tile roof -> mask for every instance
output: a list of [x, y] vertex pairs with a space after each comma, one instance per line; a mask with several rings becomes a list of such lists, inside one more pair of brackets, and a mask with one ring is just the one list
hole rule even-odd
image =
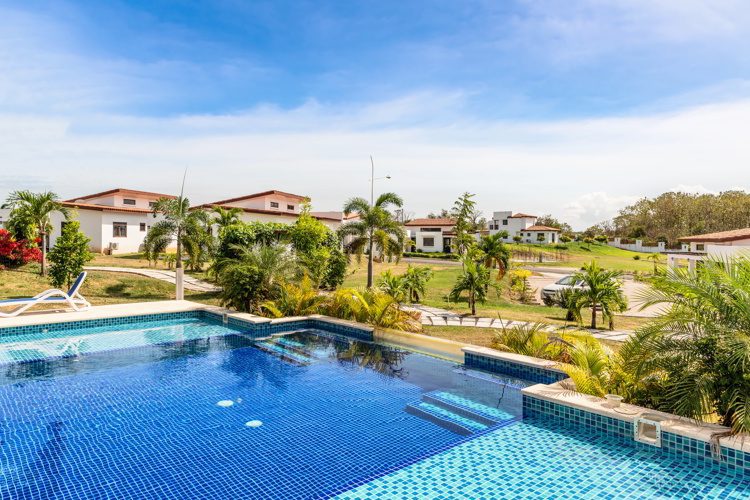
[[746, 228], [742, 229], [739, 229], [691, 236], [678, 238], [679, 241], [684, 242], [724, 242], [748, 239], [750, 239], [750, 228]]
[[87, 210], [114, 212], [139, 213], [144, 214], [149, 214], [153, 212], [151, 209], [132, 207], [111, 206], [95, 204], [65, 201], [61, 204], [66, 207]]
[[176, 196], [166, 194], [144, 191], [119, 188], [109, 190], [84, 196], [75, 197], [64, 201], [73, 203], [79, 200], [85, 200], [113, 194], [137, 195], [158, 198], [176, 198]]
[[522, 230], [520, 231], [561, 231], [559, 230], [561, 229], [552, 227], [539, 225], [534, 225], [529, 227]]
[[455, 220], [450, 218], [420, 218], [418, 219], [414, 219], [406, 223], [405, 222], [405, 226], [455, 226]]
[[[276, 210], [270, 210], [240, 207], [233, 207], [216, 203], [208, 203], [192, 207], [191, 210], [200, 209], [211, 209], [215, 207], [220, 206], [231, 208], [239, 208], [247, 213], [253, 213], [264, 214], [297, 218], [300, 214], [296, 212]], [[311, 212], [311, 215], [318, 220], [342, 221], [342, 217], [337, 217]]]
[[511, 218], [537, 218], [537, 216], [533, 215], [526, 214], [522, 213], [517, 213], [510, 216], [508, 217]]
[[218, 201], [205, 204], [208, 205], [221, 205], [234, 202], [257, 198], [274, 194], [294, 198], [300, 201], [308, 200], [308, 197], [276, 190], [269, 190], [263, 192], [255, 193]]

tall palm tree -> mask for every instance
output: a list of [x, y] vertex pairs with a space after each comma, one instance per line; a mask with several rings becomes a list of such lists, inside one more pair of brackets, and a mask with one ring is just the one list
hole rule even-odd
[[661, 254], [657, 253], [650, 253], [645, 259], [653, 262], [653, 272], [655, 276], [658, 272], [658, 268], [657, 266], [662, 263], [662, 258]]
[[32, 229], [41, 240], [42, 257], [41, 266], [41, 275], [46, 275], [46, 256], [48, 234], [52, 230], [51, 215], [56, 212], [60, 212], [67, 220], [71, 212], [64, 206], [58, 196], [52, 192], [34, 193], [27, 190], [11, 192], [3, 206], [11, 209], [8, 225], [12, 227]]
[[734, 432], [750, 432], [750, 300], [750, 259], [732, 260], [704, 260], [698, 270], [670, 269], [652, 279], [652, 288], [643, 292], [639, 298], [642, 307], [661, 305], [661, 313], [624, 344], [620, 351], [624, 365], [638, 381], [651, 381], [661, 410], [701, 420], [709, 420], [718, 415], [722, 424], [732, 427]]
[[454, 301], [458, 301], [461, 297], [463, 292], [467, 292], [467, 299], [472, 315], [476, 315], [476, 302], [484, 303], [486, 301], [489, 289], [491, 287], [497, 290], [497, 285], [493, 283], [490, 274], [490, 269], [481, 264], [469, 258], [463, 258], [463, 269], [452, 289], [449, 295], [449, 300]]
[[[153, 260], [161, 253], [175, 240], [176, 246], [175, 267], [178, 274], [182, 273], [183, 246], [188, 251], [191, 261], [195, 261], [197, 254], [205, 243], [210, 225], [210, 219], [208, 214], [201, 210], [190, 210], [190, 203], [188, 198], [181, 195], [175, 198], [161, 198], [157, 200], [153, 207], [154, 216], [161, 214], [163, 219], [152, 225], [144, 240], [144, 251], [148, 260]], [[178, 296], [181, 291], [178, 286]]]
[[484, 253], [484, 262], [485, 266], [490, 267], [497, 266], [498, 270], [497, 280], [502, 279], [510, 265], [511, 252], [505, 245], [503, 241], [503, 236], [500, 232], [495, 234], [482, 236], [477, 246]]
[[345, 213], [354, 213], [358, 214], [358, 220], [344, 225], [338, 231], [343, 240], [347, 237], [354, 237], [346, 246], [347, 251], [360, 255], [366, 251], [368, 255], [367, 287], [371, 289], [373, 282], [373, 266], [374, 248], [377, 242], [384, 235], [396, 242], [399, 256], [404, 246], [405, 233], [403, 228], [394, 218], [388, 208], [395, 207], [402, 207], [403, 199], [394, 193], [383, 193], [375, 201], [373, 205], [363, 198], [359, 197], [353, 198], [346, 202], [343, 208]]
[[211, 222], [219, 227], [219, 230], [234, 224], [240, 222], [239, 215], [244, 211], [238, 207], [227, 207], [216, 206], [212, 208], [213, 217]]
[[580, 323], [582, 309], [587, 307], [591, 308], [591, 328], [597, 328], [597, 311], [601, 310], [603, 318], [609, 321], [610, 330], [614, 328], [614, 312], [624, 312], [627, 308], [627, 302], [622, 289], [622, 285], [618, 278], [622, 275], [622, 271], [607, 270], [600, 267], [595, 260], [583, 266], [583, 270], [573, 274], [574, 281], [580, 281], [584, 284], [582, 288], [575, 290], [573, 301], [573, 313]]

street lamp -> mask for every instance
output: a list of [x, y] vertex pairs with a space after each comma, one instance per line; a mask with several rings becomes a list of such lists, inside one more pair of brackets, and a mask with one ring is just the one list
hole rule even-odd
[[370, 179], [371, 185], [371, 206], [375, 205], [374, 204], [374, 183], [376, 180], [391, 179], [391, 175], [387, 175], [383, 177], [375, 178], [375, 170], [374, 163], [372, 155], [370, 155], [371, 163], [371, 181]]

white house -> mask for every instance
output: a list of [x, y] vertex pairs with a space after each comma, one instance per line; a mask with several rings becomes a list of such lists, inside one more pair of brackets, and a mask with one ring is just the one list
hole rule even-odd
[[680, 251], [667, 253], [668, 265], [671, 268], [687, 265], [690, 270], [694, 270], [697, 263], [707, 258], [714, 258], [721, 259], [741, 257], [750, 258], [750, 228], [733, 230], [679, 238], [684, 248]]
[[431, 253], [442, 252], [447, 253], [451, 252], [452, 239], [455, 235], [455, 220], [448, 218], [420, 218], [411, 220], [405, 224], [416, 251]]
[[[72, 212], [72, 218], [80, 222], [82, 232], [91, 240], [91, 250], [95, 252], [116, 254], [121, 253], [131, 253], [141, 251], [144, 239], [151, 225], [160, 220], [159, 216], [155, 217], [152, 211], [153, 204], [160, 198], [174, 198], [173, 195], [117, 188], [111, 190], [66, 200], [62, 204]], [[54, 245], [56, 239], [60, 236], [65, 220], [61, 213], [57, 212], [51, 216], [52, 226], [49, 242], [50, 247]]]
[[559, 237], [560, 229], [536, 224], [537, 216], [520, 213], [513, 214], [513, 211], [502, 211], [498, 212], [494, 212], [492, 218], [488, 223], [489, 234], [494, 234], [505, 231], [508, 236], [502, 239], [507, 242], [513, 242], [515, 236], [520, 236], [525, 243], [545, 244], [556, 243], [559, 241]]
[[[301, 211], [301, 205], [307, 201], [307, 197], [275, 190], [271, 190], [263, 192], [207, 203], [193, 207], [199, 209], [205, 209], [209, 210], [215, 207], [234, 208], [239, 208], [243, 211], [239, 218], [244, 222], [274, 222], [290, 224], [295, 222]], [[345, 215], [341, 212], [311, 212], [310, 214], [332, 229], [336, 231], [341, 225]]]

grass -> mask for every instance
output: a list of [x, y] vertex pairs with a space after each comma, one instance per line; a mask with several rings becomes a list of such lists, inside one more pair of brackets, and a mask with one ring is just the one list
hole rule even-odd
[[[538, 322], [561, 325], [571, 324], [565, 320], [565, 311], [560, 308], [529, 304], [521, 304], [512, 300], [506, 291], [501, 291], [499, 295], [491, 291], [489, 300], [483, 304], [477, 304], [477, 316], [523, 321]], [[423, 264], [418, 265], [432, 268], [433, 276], [427, 287], [427, 294], [422, 300], [423, 304], [462, 313], [469, 314], [468, 306], [465, 299], [460, 302], [449, 302], [446, 298], [461, 271], [460, 266], [441, 264]], [[350, 268], [350, 273], [344, 282], [344, 286], [353, 287], [363, 287], [366, 283], [366, 260], [358, 263], [353, 258]], [[644, 318], [620, 316], [615, 320], [615, 327], [619, 330], [630, 330], [641, 326], [646, 322]], [[403, 273], [409, 264], [402, 262], [397, 264], [393, 263], [375, 263], [374, 272], [376, 279], [379, 274], [388, 269], [397, 274]], [[501, 284], [502, 290], [507, 290], [507, 280], [503, 280]]]
[[[102, 272], [90, 271], [82, 289], [82, 294], [94, 305], [101, 305], [122, 303], [167, 300], [174, 299], [175, 288], [173, 284], [151, 278], [125, 273]], [[48, 280], [39, 275], [37, 265], [29, 265], [20, 269], [0, 271], [0, 299], [30, 297], [52, 287]], [[217, 294], [213, 293], [194, 292], [185, 290], [186, 300], [190, 300], [213, 305], [218, 304]]]
[[[562, 257], [561, 261], [538, 263], [536, 265], [547, 267], [572, 267], [579, 268], [584, 264], [596, 260], [601, 267], [628, 272], [648, 272], [653, 271], [653, 263], [644, 259], [651, 254], [634, 252], [617, 248], [604, 244], [596, 243], [589, 245], [582, 243], [571, 242], [566, 244], [567, 250], [554, 250], [551, 246], [547, 248], [536, 245], [512, 244], [508, 246], [512, 248], [517, 248], [534, 251], [545, 250], [558, 253]], [[535, 263], [528, 263], [528, 265], [535, 265]], [[638, 260], [633, 259], [637, 256]]]

